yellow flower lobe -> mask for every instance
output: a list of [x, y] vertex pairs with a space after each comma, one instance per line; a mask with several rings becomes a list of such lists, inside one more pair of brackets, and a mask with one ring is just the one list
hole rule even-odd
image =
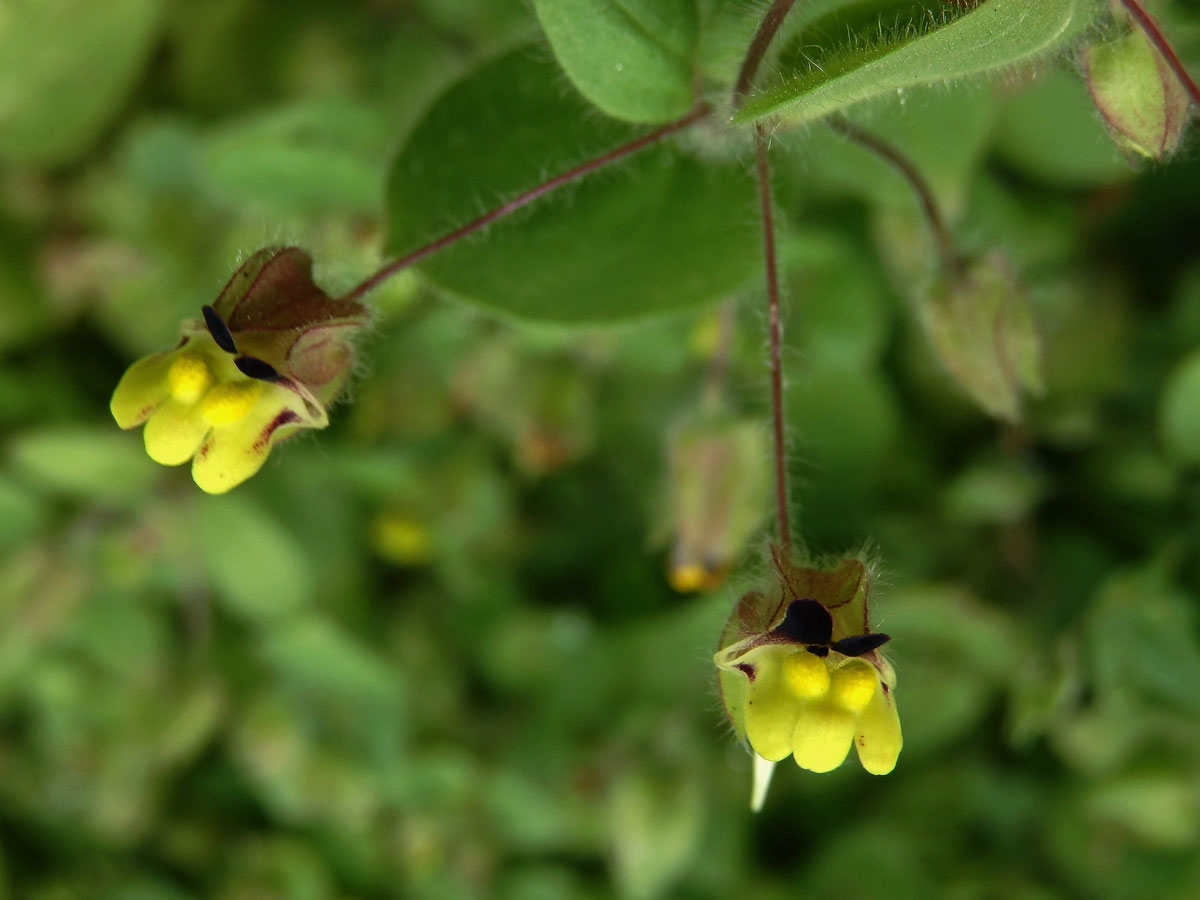
[[849, 711], [823, 703], [807, 705], [801, 710], [796, 722], [793, 738], [793, 752], [796, 763], [803, 768], [819, 773], [831, 771], [839, 766], [847, 756], [855, 736], [855, 717]]
[[824, 660], [806, 651], [800, 651], [787, 656], [783, 662], [783, 679], [791, 693], [802, 699], [818, 699], [826, 694], [830, 686], [830, 676], [828, 667]]
[[213, 383], [213, 376], [203, 358], [193, 353], [183, 353], [171, 364], [167, 377], [171, 395], [181, 403], [189, 405], [198, 402]]
[[875, 669], [864, 661], [852, 660], [836, 670], [832, 678], [832, 700], [838, 706], [851, 712], [857, 713], [865, 709], [874, 694], [879, 688], [879, 677]]
[[202, 415], [209, 424], [218, 427], [234, 424], [246, 417], [256, 404], [263, 389], [263, 382], [248, 379], [240, 381], [228, 382], [213, 388], [204, 398], [201, 408]]

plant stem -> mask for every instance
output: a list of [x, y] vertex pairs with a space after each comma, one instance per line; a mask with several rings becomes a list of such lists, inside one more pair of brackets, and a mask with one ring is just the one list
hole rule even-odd
[[774, 0], [759, 26], [745, 57], [735, 84], [733, 95], [733, 106], [739, 107], [750, 90], [759, 67], [771, 42], [791, 8], [796, 0]]
[[1193, 104], [1200, 106], [1200, 89], [1185, 68], [1167, 39], [1155, 21], [1137, 0], [1121, 0], [1122, 4], [1136, 24], [1160, 53], [1190, 96]]
[[357, 300], [391, 277], [428, 256], [482, 229], [493, 222], [510, 214], [565, 185], [641, 150], [696, 123], [710, 114], [711, 108], [707, 103], [700, 103], [683, 117], [549, 179], [524, 192], [494, 209], [396, 260], [389, 263], [351, 289], [341, 300]]
[[762, 123], [755, 125], [756, 158], [764, 236], [765, 260], [768, 301], [768, 318], [771, 378], [771, 397], [778, 528], [780, 541], [785, 553], [790, 552], [791, 544], [789, 517], [784, 424], [782, 360], [782, 328], [771, 192], [767, 137]]
[[965, 263], [955, 244], [929, 183], [913, 163], [899, 148], [873, 133], [856, 125], [839, 114], [829, 118], [829, 125], [835, 132], [865, 148], [893, 166], [909, 184], [917, 196], [924, 215], [934, 237], [944, 270], [952, 277], [961, 276]]

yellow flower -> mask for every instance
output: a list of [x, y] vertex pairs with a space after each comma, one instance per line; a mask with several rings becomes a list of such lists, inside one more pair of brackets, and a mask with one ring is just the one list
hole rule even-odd
[[902, 734], [894, 696], [895, 674], [878, 650], [890, 637], [868, 631], [866, 602], [870, 574], [858, 560], [847, 560], [833, 570], [794, 567], [775, 559], [782, 578], [778, 596], [753, 590], [741, 598], [725, 630], [725, 646], [713, 656], [720, 675], [723, 701], [739, 737], [749, 745], [756, 757], [753, 808], [761, 806], [772, 764], [791, 756], [800, 767], [823, 774], [840, 766], [854, 745], [860, 762], [869, 773], [882, 775], [893, 771], [902, 747]]
[[831, 771], [845, 760], [853, 743], [862, 766], [871, 774], [886, 774], [894, 769], [902, 744], [900, 724], [891, 688], [884, 684], [878, 669], [868, 661], [834, 652], [821, 659], [802, 646], [780, 643], [759, 646], [741, 654], [734, 647], [718, 653], [717, 666], [735, 672], [745, 680], [745, 737], [756, 754], [773, 763], [792, 756], [800, 767], [819, 773]]
[[214, 305], [203, 309], [203, 318], [184, 322], [181, 341], [174, 350], [144, 358], [129, 368], [115, 390], [109, 407], [118, 425], [126, 430], [143, 424], [147, 455], [160, 464], [174, 466], [191, 460], [193, 479], [208, 493], [224, 493], [258, 472], [274, 445], [303, 428], [324, 428], [329, 422], [326, 406], [345, 382], [353, 360], [350, 338], [365, 321], [365, 308], [354, 302], [329, 300], [311, 281], [311, 258], [298, 248], [259, 250], [235, 274]]

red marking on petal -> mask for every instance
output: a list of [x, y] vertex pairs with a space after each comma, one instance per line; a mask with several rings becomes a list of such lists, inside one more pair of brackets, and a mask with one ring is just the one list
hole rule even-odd
[[756, 668], [752, 664], [740, 663], [735, 665], [736, 668], [745, 674], [750, 682], [754, 682], [756, 679]]
[[279, 413], [263, 431], [251, 448], [253, 452], [259, 453], [264, 452], [267, 448], [274, 432], [281, 426], [300, 421], [300, 416], [288, 408]]

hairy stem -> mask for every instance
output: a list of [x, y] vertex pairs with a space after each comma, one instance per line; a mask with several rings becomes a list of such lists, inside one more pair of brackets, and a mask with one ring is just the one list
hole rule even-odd
[[1133, 20], [1164, 58], [1179, 81], [1184, 87], [1195, 105], [1200, 106], [1200, 88], [1191, 77], [1156, 22], [1144, 8], [1138, 0], [1121, 0], [1122, 4]]
[[796, 0], [774, 0], [760, 24], [744, 59], [736, 81], [733, 96], [733, 104], [735, 108], [740, 106], [751, 88], [759, 67], [771, 42], [786, 16], [794, 4]]
[[432, 254], [474, 233], [565, 185], [620, 160], [694, 124], [710, 114], [711, 108], [707, 103], [701, 103], [683, 117], [549, 179], [528, 190], [481, 216], [386, 265], [350, 290], [341, 300], [357, 300], [391, 277]]
[[960, 277], [966, 265], [957, 248], [928, 182], [914, 164], [899, 148], [873, 133], [856, 125], [839, 114], [829, 118], [829, 124], [834, 131], [873, 153], [894, 167], [909, 184], [918, 198], [921, 208], [935, 240], [943, 268], [951, 277]]
[[777, 266], [767, 137], [762, 124], [755, 124], [756, 158], [764, 236], [765, 261], [768, 303], [768, 318], [771, 378], [771, 398], [778, 529], [780, 542], [788, 553], [791, 546], [786, 465], [786, 445], [784, 424], [782, 358], [782, 328], [780, 312], [780, 297]]

